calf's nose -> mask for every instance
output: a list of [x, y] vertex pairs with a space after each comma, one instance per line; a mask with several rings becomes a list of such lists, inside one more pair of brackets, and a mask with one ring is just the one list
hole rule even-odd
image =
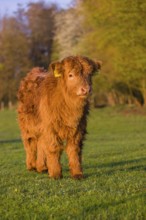
[[87, 95], [89, 92], [90, 94], [91, 88], [89, 87], [83, 87], [81, 88], [81, 92], [83, 95]]

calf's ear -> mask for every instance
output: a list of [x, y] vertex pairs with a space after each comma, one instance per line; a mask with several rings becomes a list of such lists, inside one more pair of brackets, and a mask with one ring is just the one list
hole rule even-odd
[[52, 62], [49, 66], [49, 71], [57, 78], [62, 76], [62, 67], [61, 63], [57, 61], [58, 62]]
[[100, 70], [102, 65], [102, 61], [94, 61], [94, 70], [95, 72]]

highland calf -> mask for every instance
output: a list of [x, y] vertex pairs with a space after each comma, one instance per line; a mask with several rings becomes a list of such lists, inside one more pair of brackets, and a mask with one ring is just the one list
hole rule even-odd
[[34, 68], [22, 81], [18, 93], [18, 118], [22, 137], [26, 153], [26, 164], [28, 170], [36, 169], [39, 173], [45, 170], [48, 170], [49, 176], [56, 179], [62, 177], [62, 172], [60, 160], [62, 150], [65, 150], [68, 156], [70, 171], [73, 178], [79, 179], [83, 177], [82, 169], [81, 165], [82, 147], [86, 132], [87, 117], [89, 109], [89, 102], [88, 98], [91, 91], [91, 78], [94, 72], [98, 71], [100, 67], [100, 62], [95, 62], [86, 57], [76, 56], [71, 56], [64, 59], [60, 62], [51, 63], [48, 72], [41, 68]]

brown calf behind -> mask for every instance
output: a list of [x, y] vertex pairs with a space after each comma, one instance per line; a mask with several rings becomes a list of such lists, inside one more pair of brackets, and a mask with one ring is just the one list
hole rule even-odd
[[[68, 156], [71, 175], [75, 178], [82, 178], [83, 174], [81, 165], [82, 147], [86, 132], [87, 118], [89, 110], [89, 103], [88, 99], [91, 89], [92, 83], [91, 78], [94, 72], [96, 72], [100, 67], [100, 62], [95, 62], [86, 57], [71, 56], [64, 59], [60, 62], [50, 64], [49, 72], [48, 72], [41, 68], [34, 68], [22, 81], [18, 93], [18, 117], [20, 129], [26, 153], [26, 165], [28, 170], [36, 169], [39, 173], [47, 169], [50, 177], [57, 178], [62, 177], [62, 172], [60, 160], [62, 150], [65, 149]], [[63, 146], [65, 142], [67, 146]]]

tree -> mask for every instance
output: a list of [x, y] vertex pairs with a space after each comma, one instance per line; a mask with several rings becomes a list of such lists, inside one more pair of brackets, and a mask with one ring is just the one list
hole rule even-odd
[[55, 26], [56, 27], [55, 32], [55, 41], [58, 54], [58, 58], [62, 59], [63, 58], [67, 56], [74, 55], [78, 53], [78, 49], [77, 51], [76, 48], [79, 42], [80, 37], [82, 34], [83, 29], [82, 28], [82, 16], [79, 15], [78, 10], [77, 8], [70, 8], [67, 10], [62, 10], [57, 13], [55, 21], [56, 21]]
[[27, 42], [27, 38], [20, 28], [19, 22], [17, 21], [15, 17], [4, 17], [1, 21], [0, 43], [0, 82], [1, 86], [0, 97], [2, 102], [2, 100], [7, 104], [11, 101], [15, 101], [16, 97], [16, 93], [18, 86], [19, 81], [22, 75], [23, 74], [27, 71], [30, 66], [30, 62], [28, 58], [29, 50], [28, 44]]
[[28, 22], [28, 24], [29, 42], [31, 50], [30, 53], [30, 58], [33, 62], [33, 66], [40, 66], [45, 67], [47, 68], [49, 63], [51, 59], [52, 48], [53, 44], [54, 32], [54, 18], [57, 8], [55, 5], [48, 5], [43, 2], [38, 2], [40, 3], [31, 3], [28, 5], [28, 9], [26, 13], [26, 17]]
[[38, 3], [33, 3], [29, 4], [26, 11], [20, 4], [14, 16], [10, 17], [5, 17], [1, 19], [0, 26], [0, 85], [1, 83], [0, 92], [0, 101], [4, 101], [7, 106], [10, 101], [15, 103], [17, 91], [20, 80], [28, 71], [31, 67], [36, 66], [42, 66], [48, 68], [51, 57], [53, 41], [54, 33], [54, 19], [55, 13], [57, 9], [55, 5], [47, 5], [43, 2]]
[[129, 89], [129, 97], [133, 98], [133, 88], [141, 91], [143, 95], [146, 104], [146, 67], [145, 63], [146, 43], [146, 3], [140, 0], [131, 0], [127, 1], [125, 0], [121, 1], [111, 0], [112, 1], [100, 0], [95, 1], [93, 0], [86, 0], [84, 1], [79, 1], [80, 9], [84, 17], [84, 36], [81, 36], [78, 47], [80, 52], [90, 56], [95, 59], [97, 55], [102, 58], [104, 64], [103, 73], [104, 71], [103, 77], [107, 79], [107, 91], [119, 94], [117, 91], [117, 82], [123, 82]]

